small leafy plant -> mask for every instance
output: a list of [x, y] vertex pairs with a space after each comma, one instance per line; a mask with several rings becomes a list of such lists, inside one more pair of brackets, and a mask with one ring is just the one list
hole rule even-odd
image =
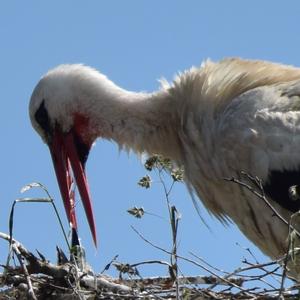
[[[167, 206], [170, 226], [171, 230], [172, 238], [172, 248], [170, 252], [170, 261], [171, 262], [167, 263], [170, 277], [175, 284], [177, 293], [176, 291], [177, 296], [179, 296], [178, 272], [177, 251], [178, 244], [177, 239], [178, 227], [181, 216], [175, 206], [171, 204], [170, 197], [171, 193], [175, 183], [183, 181], [184, 177], [184, 173], [183, 169], [174, 165], [171, 160], [160, 155], [153, 155], [146, 160], [144, 164], [145, 169], [150, 172], [155, 173], [156, 177], [158, 177], [158, 182], [162, 185]], [[147, 174], [138, 181], [138, 185], [144, 188], [149, 189], [153, 183], [157, 181], [153, 181], [149, 174]], [[142, 218], [146, 212], [142, 207], [139, 208], [135, 206], [134, 208], [128, 209], [128, 213], [132, 215], [137, 218]], [[171, 178], [171, 183], [168, 184], [166, 178], [165, 180], [164, 174]]]

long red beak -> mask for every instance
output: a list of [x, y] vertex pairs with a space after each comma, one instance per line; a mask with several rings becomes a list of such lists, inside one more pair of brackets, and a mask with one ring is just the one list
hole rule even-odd
[[60, 130], [56, 129], [53, 135], [52, 143], [49, 146], [55, 170], [61, 194], [63, 199], [66, 212], [69, 221], [72, 227], [76, 229], [77, 225], [75, 209], [75, 201], [74, 182], [72, 176], [73, 173], [85, 211], [95, 246], [97, 247], [96, 227], [93, 214], [92, 203], [85, 171], [84, 162], [80, 160], [78, 149], [78, 146], [75, 141], [74, 133], [72, 130], [66, 134], [62, 134]]

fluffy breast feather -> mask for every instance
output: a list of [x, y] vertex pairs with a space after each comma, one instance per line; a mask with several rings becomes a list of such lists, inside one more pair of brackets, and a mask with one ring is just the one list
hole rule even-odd
[[[208, 62], [199, 69], [194, 69], [182, 75], [175, 81], [172, 92], [182, 104], [179, 110], [181, 117], [181, 128], [179, 133], [182, 144], [187, 175], [188, 180], [206, 207], [220, 219], [231, 218], [248, 237], [258, 245], [268, 256], [277, 257], [283, 254], [286, 248], [287, 226], [275, 218], [272, 210], [266, 207], [264, 202], [239, 186], [226, 182], [224, 178], [234, 177], [240, 178], [240, 171], [245, 171], [262, 179], [266, 185], [266, 189], [273, 189], [278, 183], [273, 186], [271, 173], [275, 171], [283, 172], [300, 170], [300, 102], [299, 98], [300, 82], [300, 70], [296, 68], [272, 63], [256, 61], [244, 61], [237, 59], [230, 59], [216, 63]], [[280, 201], [271, 197], [272, 204], [287, 220], [293, 211], [288, 198]], [[288, 183], [281, 187], [286, 190]]]

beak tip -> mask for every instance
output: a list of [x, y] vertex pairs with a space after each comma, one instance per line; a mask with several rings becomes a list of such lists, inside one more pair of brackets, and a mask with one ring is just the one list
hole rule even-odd
[[96, 249], [98, 249], [98, 245], [97, 238], [95, 237], [93, 237], [94, 244]]
[[88, 220], [89, 222], [90, 228], [92, 235], [93, 241], [96, 248], [97, 250], [98, 246], [97, 235], [96, 228], [93, 216], [90, 219], [88, 216]]

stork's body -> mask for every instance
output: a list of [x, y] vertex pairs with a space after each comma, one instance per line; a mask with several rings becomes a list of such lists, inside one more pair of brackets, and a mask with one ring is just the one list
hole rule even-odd
[[[33, 93], [30, 105], [30, 114], [33, 125], [48, 145], [53, 157], [55, 140], [55, 136], [59, 135], [59, 140], [67, 150], [63, 149], [62, 160], [72, 152], [68, 147], [73, 143], [78, 155], [70, 159], [75, 174], [72, 160], [79, 159], [83, 167], [92, 143], [99, 137], [115, 140], [119, 145], [132, 149], [137, 152], [158, 153], [170, 158], [185, 168], [186, 182], [212, 214], [221, 220], [231, 219], [236, 223], [243, 233], [273, 259], [285, 254], [288, 228], [263, 201], [241, 186], [225, 181], [224, 178], [240, 177], [240, 171], [245, 171], [260, 178], [264, 185], [267, 196], [278, 213], [288, 220], [290, 215], [300, 208], [300, 203], [289, 198], [288, 187], [300, 183], [300, 69], [266, 62], [228, 59], [218, 63], [206, 62], [199, 68], [194, 68], [177, 77], [173, 84], [164, 86], [160, 91], [151, 94], [128, 92], [118, 87], [101, 74], [93, 69], [80, 65], [62, 65], [52, 70], [42, 78]], [[92, 232], [94, 230], [91, 209], [86, 208]], [[88, 193], [81, 195], [84, 201], [90, 202]], [[72, 135], [70, 144], [63, 141]], [[64, 199], [68, 202], [66, 192], [62, 192]], [[80, 186], [86, 183], [76, 178]], [[64, 167], [68, 170], [68, 158]], [[54, 164], [60, 163], [54, 157]]]

